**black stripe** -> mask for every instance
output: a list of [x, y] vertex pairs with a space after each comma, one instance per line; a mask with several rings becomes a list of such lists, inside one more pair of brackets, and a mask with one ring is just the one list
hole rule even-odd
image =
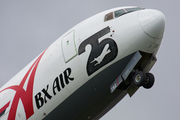
[[117, 89], [111, 94], [110, 90], [110, 86], [112, 83], [116, 78], [123, 70], [127, 64], [134, 54], [132, 54], [120, 60], [114, 64], [110, 66], [98, 74], [87, 82], [77, 90], [70, 96], [57, 107], [49, 114], [43, 119], [46, 120], [54, 119], [65, 120], [86, 120], [97, 119], [101, 117], [103, 115], [125, 96], [127, 94], [126, 90]]
[[0, 117], [3, 116], [4, 112], [5, 114], [6, 108], [4, 111], [0, 113]]

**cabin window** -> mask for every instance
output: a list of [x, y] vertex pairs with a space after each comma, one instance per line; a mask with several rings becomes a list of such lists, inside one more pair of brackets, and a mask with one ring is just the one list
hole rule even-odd
[[106, 21], [110, 20], [114, 18], [113, 16], [113, 12], [110, 13], [105, 16], [104, 22], [105, 21]]
[[139, 7], [135, 8], [126, 8], [125, 10], [127, 13], [132, 12], [139, 10], [143, 10], [143, 8], [137, 8]]
[[123, 9], [119, 10], [114, 12], [116, 18], [126, 13]]
[[119, 10], [109, 13], [105, 15], [104, 21], [108, 21], [114, 19], [114, 17], [117, 18], [121, 16], [130, 12], [139, 11], [137, 10], [142, 10], [145, 8], [134, 7], [136, 8], [127, 8]]

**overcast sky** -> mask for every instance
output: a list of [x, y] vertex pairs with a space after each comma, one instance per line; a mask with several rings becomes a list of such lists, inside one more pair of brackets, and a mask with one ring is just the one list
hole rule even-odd
[[110, 111], [106, 115], [101, 118], [101, 120], [176, 120], [180, 118], [180, 87], [179, 89], [180, 81], [179, 73], [180, 63], [180, 28], [180, 13], [179, 0], [103, 0], [66, 0], [62, 2], [62, 0], [1, 0], [0, 3], [0, 87], [14, 76], [32, 60], [65, 32], [72, 27], [83, 20], [95, 14], [111, 8], [123, 6], [137, 6], [146, 8], [157, 9], [164, 13], [166, 17], [166, 28], [164, 38], [157, 56], [158, 61], [156, 63], [151, 72], [155, 75], [156, 79], [155, 83], [152, 89], [148, 90], [140, 88], [131, 99], [128, 95], [122, 100]]

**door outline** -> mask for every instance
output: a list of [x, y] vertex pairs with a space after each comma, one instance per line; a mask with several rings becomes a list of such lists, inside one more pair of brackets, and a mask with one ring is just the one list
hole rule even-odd
[[61, 47], [62, 45], [62, 51], [64, 60], [66, 63], [73, 59], [76, 55], [77, 57], [77, 50], [75, 42], [75, 30], [72, 31], [67, 34], [62, 38], [62, 42]]

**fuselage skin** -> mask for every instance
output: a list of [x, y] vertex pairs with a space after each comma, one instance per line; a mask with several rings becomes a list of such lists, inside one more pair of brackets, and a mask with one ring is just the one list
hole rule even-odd
[[108, 21], [104, 21], [106, 14], [122, 9], [132, 7], [121, 7], [119, 8], [115, 8], [98, 14], [82, 22], [71, 29], [64, 34], [52, 44], [14, 77], [0, 89], [0, 109], [2, 114], [0, 120], [10, 120], [14, 119], [23, 120], [27, 119], [32, 120], [37, 120], [53, 118], [56, 119], [92, 119], [101, 117], [104, 114], [103, 111], [107, 107], [111, 108], [114, 105], [127, 94], [126, 90], [118, 90], [113, 93], [110, 92], [109, 88], [111, 84], [118, 76], [122, 71], [133, 53], [140, 51], [155, 56], [161, 43], [163, 36], [165, 24], [165, 19], [163, 14], [157, 10], [145, 9], [140, 10], [128, 13]]

